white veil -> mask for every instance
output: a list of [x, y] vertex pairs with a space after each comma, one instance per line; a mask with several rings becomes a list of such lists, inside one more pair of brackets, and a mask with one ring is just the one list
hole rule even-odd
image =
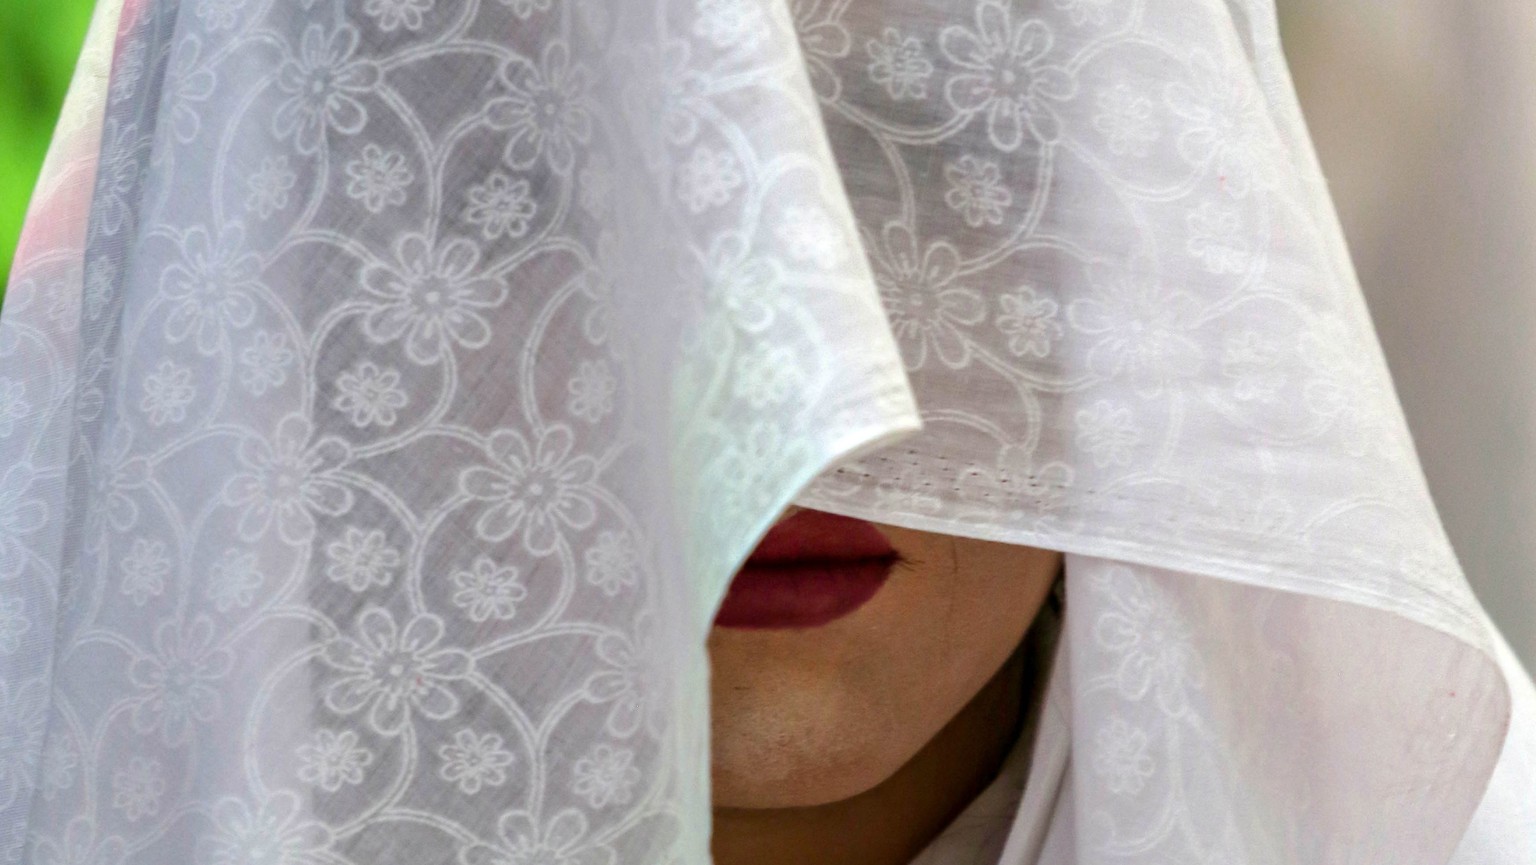
[[1530, 685], [1467, 589], [1427, 494], [1295, 103], [1267, 2], [1155, 0], [624, 0], [143, 0], [122, 11], [103, 0], [24, 239], [0, 326], [0, 847], [25, 863], [706, 863], [709, 824], [705, 631], [734, 567], [785, 503], [1067, 551], [1066, 673], [1071, 768], [1040, 856], [1080, 863], [1520, 863], [1532, 855]]

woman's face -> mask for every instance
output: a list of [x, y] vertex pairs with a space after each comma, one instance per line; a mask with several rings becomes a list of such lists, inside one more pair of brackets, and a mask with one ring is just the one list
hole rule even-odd
[[718, 808], [801, 808], [839, 801], [869, 790], [894, 774], [953, 718], [1010, 657], [1042, 604], [1059, 569], [1061, 556], [1053, 551], [881, 525], [792, 507], [769, 533], [733, 583], [708, 640], [712, 672], [713, 801]]

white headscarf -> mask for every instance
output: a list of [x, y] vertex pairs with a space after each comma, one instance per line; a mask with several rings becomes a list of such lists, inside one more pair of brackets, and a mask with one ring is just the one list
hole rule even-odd
[[1509, 865], [1532, 858], [1531, 689], [1464, 583], [1426, 492], [1293, 97], [1267, 2], [1054, 0], [458, 0], [145, 0], [122, 15], [103, 2], [0, 322], [0, 849], [28, 863], [447, 862], [486, 865], [706, 862], [709, 823], [705, 630], [735, 566], [787, 502], [920, 528], [1066, 550], [1068, 586], [1056, 713], [1070, 734], [1055, 797], [1014, 828], [1007, 862]]

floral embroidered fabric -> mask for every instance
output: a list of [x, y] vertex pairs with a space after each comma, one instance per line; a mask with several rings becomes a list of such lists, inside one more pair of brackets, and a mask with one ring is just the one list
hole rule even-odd
[[706, 863], [709, 822], [706, 628], [737, 562], [789, 501], [901, 525], [1049, 547], [1068, 552], [1062, 722], [1070, 728], [1071, 762], [1039, 825], [1014, 824], [1005, 862], [1504, 865], [1536, 859], [1531, 687], [1468, 590], [1429, 500], [1292, 93], [1267, 0], [293, 0], [102, 0], [0, 314], [0, 859], [32, 863]]

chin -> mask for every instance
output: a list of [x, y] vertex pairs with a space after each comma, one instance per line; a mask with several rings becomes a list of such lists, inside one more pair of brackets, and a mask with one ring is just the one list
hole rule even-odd
[[716, 807], [751, 809], [814, 807], [848, 799], [872, 789], [891, 777], [921, 748], [922, 733], [894, 720], [892, 711], [875, 700], [859, 700], [846, 693], [828, 694], [815, 689], [795, 688], [787, 692], [753, 688], [716, 695], [715, 720], [712, 731], [712, 796]]
[[717, 808], [760, 809], [808, 808], [847, 800], [873, 789], [893, 775], [902, 763], [879, 754], [859, 755], [843, 753], [829, 760], [824, 755], [797, 748], [794, 744], [755, 743], [745, 751], [758, 759], [750, 759], [746, 754], [724, 753], [712, 765], [712, 801]]

